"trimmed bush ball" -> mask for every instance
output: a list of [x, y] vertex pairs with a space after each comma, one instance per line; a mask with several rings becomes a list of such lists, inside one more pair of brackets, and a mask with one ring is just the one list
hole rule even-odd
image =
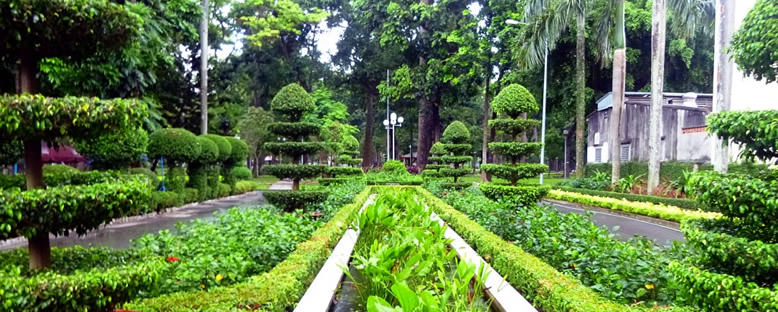
[[491, 103], [492, 107], [496, 113], [503, 114], [515, 119], [523, 113], [531, 114], [538, 111], [539, 108], [533, 95], [524, 87], [518, 84], [511, 84], [501, 90]]
[[239, 166], [232, 169], [231, 173], [233, 177], [239, 180], [247, 180], [251, 178], [252, 174], [251, 170], [247, 167], [243, 166]]
[[248, 155], [248, 145], [243, 141], [239, 139], [232, 137], [223, 137], [231, 144], [231, 152], [230, 156], [227, 160], [235, 163], [239, 163], [245, 161]]
[[358, 153], [360, 146], [360, 144], [357, 138], [352, 135], [345, 137], [342, 142], [343, 149], [346, 153], [351, 152], [356, 152]]
[[313, 111], [316, 108], [314, 102], [310, 95], [297, 83], [292, 83], [282, 88], [271, 101], [270, 107], [273, 112], [280, 121], [293, 122], [298, 122], [305, 113]]
[[155, 131], [150, 137], [150, 142], [148, 148], [149, 158], [158, 158], [163, 157], [168, 161], [189, 163], [197, 159], [201, 151], [200, 144], [196, 135], [187, 130], [179, 128], [167, 128]]
[[199, 143], [201, 148], [201, 152], [196, 161], [201, 164], [208, 164], [216, 162], [220, 156], [219, 151], [217, 144], [213, 141], [201, 135], [197, 137]]
[[231, 156], [232, 150], [232, 146], [230, 142], [224, 137], [219, 135], [212, 134], [208, 134], [203, 136], [212, 141], [217, 145], [219, 153], [217, 161], [224, 161], [228, 160]]
[[131, 163], [139, 161], [143, 155], [147, 153], [147, 149], [149, 142], [148, 132], [141, 128], [133, 128], [105, 134], [97, 137], [91, 137], [82, 139], [75, 142], [75, 149], [82, 155], [93, 160], [92, 166], [101, 169], [118, 169], [129, 166]]
[[466, 125], [460, 121], [454, 121], [446, 127], [442, 135], [442, 139], [445, 143], [460, 144], [465, 143], [469, 143], [471, 139], [471, 135]]
[[386, 162], [385, 162], [382, 167], [382, 171], [384, 172], [396, 174], [403, 174], [407, 173], [407, 169], [404, 164], [403, 162], [396, 160], [390, 160]]

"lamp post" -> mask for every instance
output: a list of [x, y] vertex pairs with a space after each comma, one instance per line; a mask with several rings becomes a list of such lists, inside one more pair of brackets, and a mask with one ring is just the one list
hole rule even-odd
[[[544, 60], [544, 70], [543, 89], [542, 112], [541, 138], [541, 142], [540, 165], [544, 164], [545, 152], [545, 139], [546, 117], [547, 90], [548, 52], [548, 43], [544, 40], [545, 49]], [[509, 25], [527, 25], [527, 23], [522, 22], [512, 19], [508, 19], [504, 22]], [[541, 173], [539, 179], [539, 184], [543, 185], [544, 179], [544, 175], [545, 174]]]
[[405, 119], [401, 116], [398, 117], [397, 113], [392, 112], [388, 120], [386, 118], [383, 122], [388, 134], [391, 130], [391, 141], [388, 135], [387, 138], [387, 161], [394, 159], [395, 149], [394, 150], [395, 140], [395, 127], [401, 127]]
[[563, 167], [564, 173], [563, 177], [566, 179], [568, 178], [568, 167], [567, 169], [568, 163], [567, 158], [568, 154], [567, 150], [568, 140], [568, 136], [569, 132], [567, 129], [563, 130], [564, 140], [564, 163]]

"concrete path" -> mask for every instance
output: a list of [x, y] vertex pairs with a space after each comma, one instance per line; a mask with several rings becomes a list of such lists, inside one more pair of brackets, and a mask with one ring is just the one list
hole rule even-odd
[[293, 182], [288, 180], [280, 180], [272, 185], [267, 189], [272, 190], [291, 190], [293, 185]]
[[[584, 206], [582, 205], [556, 200], [544, 200], [543, 203], [550, 205], [562, 212], [584, 214], [588, 211], [593, 212], [592, 221], [597, 225], [606, 227], [613, 232], [620, 238], [625, 240], [636, 235], [643, 236], [656, 241], [657, 244], [662, 245], [670, 244], [673, 241], [685, 241], [683, 234], [679, 229], [679, 224], [674, 222], [643, 216], [609, 210], [601, 208]], [[618, 225], [617, 231], [612, 229]]]
[[[222, 211], [234, 207], [248, 207], [265, 204], [265, 199], [260, 191], [248, 193], [196, 203], [189, 204], [179, 207], [169, 209], [161, 213], [150, 213], [145, 215], [116, 219], [109, 224], [80, 237], [73, 233], [69, 236], [51, 237], [51, 245], [57, 247], [68, 247], [76, 245], [87, 247], [92, 246], [110, 247], [123, 249], [132, 246], [130, 241], [148, 233], [155, 233], [167, 229], [174, 229], [177, 223], [196, 219], [212, 217], [215, 212]], [[0, 241], [0, 250], [8, 250], [27, 246], [27, 240], [22, 237]]]

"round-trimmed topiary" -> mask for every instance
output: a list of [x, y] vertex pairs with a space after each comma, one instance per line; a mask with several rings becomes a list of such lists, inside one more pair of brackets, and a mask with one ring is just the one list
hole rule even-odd
[[134, 128], [107, 134], [96, 137], [84, 138], [75, 142], [75, 149], [82, 155], [92, 159], [92, 166], [101, 169], [120, 169], [140, 160], [143, 155], [147, 153], [147, 149], [149, 142], [148, 132], [141, 128]]
[[218, 148], [219, 154], [217, 161], [226, 161], [231, 157], [232, 153], [232, 146], [230, 142], [224, 137], [218, 135], [212, 134], [208, 134], [203, 136], [216, 144]]
[[299, 84], [294, 83], [284, 86], [275, 96], [270, 103], [271, 112], [272, 110], [278, 120], [289, 122], [299, 122], [303, 115], [314, 110], [315, 106], [314, 102], [310, 95], [299, 85]]
[[231, 174], [234, 177], [238, 180], [247, 180], [251, 178], [252, 174], [251, 170], [247, 167], [243, 166], [233, 167]]
[[239, 163], [245, 161], [248, 155], [248, 145], [243, 141], [239, 139], [232, 137], [224, 137], [230, 143], [231, 147], [231, 152], [230, 156], [228, 160], [234, 163]]
[[202, 164], [209, 164], [213, 163], [217, 161], [219, 157], [219, 149], [216, 143], [202, 135], [197, 137], [198, 142], [200, 146], [201, 151], [197, 158], [195, 162]]
[[155, 131], [150, 137], [150, 142], [148, 148], [149, 158], [158, 158], [163, 157], [167, 160], [173, 162], [181, 162], [188, 163], [194, 161], [199, 157], [200, 151], [200, 143], [196, 135], [185, 129], [179, 128], [168, 128]]
[[533, 95], [524, 87], [518, 84], [510, 84], [501, 90], [491, 103], [492, 107], [496, 113], [506, 115], [514, 119], [518, 118], [522, 113], [526, 113], [530, 114], [538, 111], [539, 108]]
[[[510, 162], [505, 164], [485, 164], [481, 166], [481, 170], [498, 177], [511, 181], [511, 186], [499, 186], [488, 183], [481, 184], [480, 188], [487, 196], [495, 200], [505, 196], [515, 197], [521, 202], [527, 205], [534, 205], [549, 189], [537, 186], [517, 186], [517, 182], [521, 179], [534, 177], [548, 170], [547, 165], [533, 164], [522, 164], [517, 162], [523, 157], [534, 155], [540, 150], [542, 143], [522, 142], [508, 141], [510, 142], [493, 142], [488, 144], [488, 149], [495, 154], [505, 156]], [[533, 113], [537, 111], [538, 106], [530, 92], [521, 85], [513, 84], [503, 88], [492, 103], [494, 109], [504, 118], [489, 120], [489, 126], [510, 134], [514, 141], [518, 135], [531, 129], [537, 125], [537, 121], [519, 118], [524, 113]]]
[[466, 125], [459, 121], [455, 121], [445, 128], [442, 139], [446, 143], [442, 145], [445, 152], [443, 156], [439, 156], [440, 163], [448, 164], [440, 167], [439, 172], [439, 176], [444, 177], [448, 177], [453, 179], [453, 183], [448, 183], [447, 186], [457, 188], [468, 186], [470, 184], [459, 184], [458, 181], [459, 178], [470, 173], [471, 169], [463, 166], [472, 161], [473, 157], [468, 155], [472, 147], [469, 143], [471, 139], [470, 133]]
[[444, 143], [455, 144], [460, 144], [469, 143], [471, 139], [471, 135], [466, 125], [460, 121], [454, 121], [446, 127], [442, 135], [442, 140]]
[[388, 160], [390, 161], [385, 162], [382, 167], [382, 172], [385, 172], [391, 174], [402, 174], [407, 173], [407, 169], [404, 163], [398, 160]]

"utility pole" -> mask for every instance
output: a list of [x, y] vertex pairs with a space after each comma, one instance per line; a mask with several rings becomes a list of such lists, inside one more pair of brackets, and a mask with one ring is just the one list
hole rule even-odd
[[200, 70], [201, 80], [200, 90], [201, 110], [201, 134], [208, 134], [208, 58], [208, 38], [209, 0], [202, 0], [202, 7], [203, 15], [201, 19], [200, 28], [201, 60], [201, 66]]

